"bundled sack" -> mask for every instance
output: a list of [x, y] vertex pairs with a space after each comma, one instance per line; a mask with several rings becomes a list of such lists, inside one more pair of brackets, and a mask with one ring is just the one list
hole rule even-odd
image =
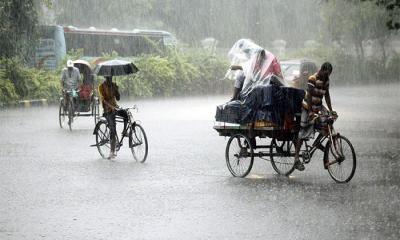
[[231, 101], [222, 105], [217, 106], [216, 115], [215, 117], [216, 121], [220, 122], [233, 123], [240, 124], [244, 122], [243, 118], [247, 118], [246, 117], [249, 113], [249, 109], [244, 106], [239, 100], [234, 100], [236, 101]]

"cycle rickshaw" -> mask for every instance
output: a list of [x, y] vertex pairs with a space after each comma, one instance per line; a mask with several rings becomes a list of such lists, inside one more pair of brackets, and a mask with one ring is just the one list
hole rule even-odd
[[[295, 145], [299, 129], [299, 119], [293, 122], [292, 127], [281, 127], [265, 122], [260, 122], [253, 125], [228, 125], [223, 123], [213, 127], [221, 136], [229, 137], [226, 147], [225, 153], [226, 163], [229, 170], [234, 177], [245, 177], [250, 173], [253, 163], [255, 157], [270, 161], [274, 170], [279, 174], [289, 176], [295, 169], [294, 163], [295, 149]], [[326, 135], [319, 135], [311, 145], [308, 141], [304, 142], [300, 152], [301, 161], [305, 164], [309, 163], [314, 153], [318, 150], [323, 152], [323, 160], [324, 166], [328, 171], [333, 180], [339, 183], [349, 182], [354, 175], [356, 168], [356, 155], [353, 147], [351, 143], [346, 137], [335, 131], [333, 124], [337, 117], [336, 115], [329, 114], [326, 116], [321, 116], [327, 118]], [[250, 139], [253, 137], [266, 138], [271, 138], [271, 142], [263, 145], [252, 144]]]
[[[72, 129], [72, 123], [76, 117], [93, 117], [95, 125], [99, 117], [99, 101], [96, 95], [94, 77], [93, 72], [88, 62], [83, 60], [74, 60], [74, 66], [78, 68], [83, 77], [83, 81], [78, 90], [66, 91], [60, 99], [59, 114], [59, 124], [61, 128], [68, 126], [71, 131]], [[64, 98], [69, 98], [68, 100]]]
[[[255, 157], [270, 161], [274, 170], [279, 174], [289, 176], [295, 169], [295, 146], [300, 128], [301, 104], [304, 97], [304, 90], [291, 88], [285, 81], [276, 76], [267, 74], [272, 65], [272, 58], [264, 57], [261, 53], [265, 50], [250, 40], [242, 39], [234, 44], [228, 55], [231, 59], [231, 66], [238, 64], [246, 77], [241, 92], [241, 99], [232, 101], [218, 107], [216, 117], [218, 123], [213, 128], [222, 136], [229, 137], [226, 147], [225, 156], [227, 166], [232, 175], [238, 177], [246, 177], [251, 171]], [[314, 153], [318, 150], [323, 152], [323, 162], [331, 177], [337, 182], [342, 183], [350, 181], [354, 175], [356, 167], [356, 155], [350, 140], [335, 131], [333, 124], [338, 116], [331, 113], [321, 113], [317, 119], [322, 124], [316, 124], [324, 134], [319, 135], [312, 144], [305, 140], [300, 152], [300, 159], [305, 164], [309, 163]], [[256, 137], [263, 139], [271, 139], [264, 144], [257, 144]], [[236, 73], [228, 69], [227, 77], [235, 77]]]

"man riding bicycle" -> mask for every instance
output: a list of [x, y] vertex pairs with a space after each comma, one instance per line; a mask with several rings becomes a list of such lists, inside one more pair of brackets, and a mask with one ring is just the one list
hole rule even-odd
[[[307, 91], [304, 100], [303, 108], [301, 116], [301, 122], [300, 124], [301, 128], [299, 132], [298, 137], [296, 144], [295, 155], [295, 168], [303, 172], [304, 168], [303, 163], [299, 159], [299, 154], [301, 146], [304, 140], [314, 138], [315, 124], [315, 120], [321, 115], [327, 115], [327, 109], [322, 105], [322, 101], [325, 95], [325, 100], [328, 108], [330, 112], [335, 113], [332, 109], [330, 96], [329, 89], [329, 77], [332, 72], [332, 65], [328, 62], [326, 62], [321, 65], [320, 71], [309, 77]], [[321, 138], [324, 133], [321, 130], [317, 140]]]
[[98, 91], [100, 96], [103, 108], [103, 115], [107, 120], [110, 131], [110, 141], [111, 149], [109, 159], [114, 158], [116, 155], [115, 151], [116, 145], [116, 115], [122, 117], [124, 121], [123, 135], [128, 134], [125, 132], [128, 120], [128, 113], [123, 109], [118, 109], [117, 101], [121, 100], [120, 99], [120, 94], [118, 90], [118, 86], [112, 82], [112, 76], [105, 76], [105, 81], [99, 85]]
[[61, 80], [61, 84], [63, 91], [63, 98], [65, 99], [64, 106], [64, 110], [68, 106], [69, 102], [72, 97], [70, 93], [78, 88], [78, 84], [80, 80], [80, 73], [78, 68], [74, 67], [73, 61], [68, 59], [67, 63], [67, 67], [62, 70]]

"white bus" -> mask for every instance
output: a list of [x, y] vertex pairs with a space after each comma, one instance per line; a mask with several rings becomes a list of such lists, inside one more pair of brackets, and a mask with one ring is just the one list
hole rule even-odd
[[131, 31], [123, 31], [116, 29], [107, 30], [97, 29], [93, 27], [87, 28], [78, 28], [71, 26], [66, 27], [56, 26], [41, 26], [41, 34], [40, 43], [35, 56], [35, 66], [39, 68], [50, 69], [56, 69], [58, 64], [62, 61], [68, 51], [72, 50], [83, 49], [83, 55], [87, 58], [95, 58], [103, 56], [103, 54], [110, 54], [115, 51], [120, 57], [131, 57], [143, 54], [157, 54], [164, 51], [167, 46], [176, 46], [176, 40], [172, 34], [166, 31], [152, 30], [143, 30], [135, 29]]

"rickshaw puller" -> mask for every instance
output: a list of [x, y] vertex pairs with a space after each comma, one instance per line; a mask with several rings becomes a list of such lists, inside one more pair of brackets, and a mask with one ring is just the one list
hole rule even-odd
[[61, 80], [61, 84], [63, 91], [63, 97], [65, 100], [64, 105], [65, 109], [67, 105], [68, 107], [70, 97], [68, 91], [72, 91], [78, 89], [78, 84], [80, 80], [80, 73], [78, 68], [74, 67], [73, 61], [68, 59], [67, 63], [67, 67], [62, 70]]
[[[299, 132], [295, 150], [295, 168], [301, 171], [305, 169], [303, 163], [299, 159], [299, 154], [301, 146], [304, 140], [314, 138], [315, 124], [315, 119], [320, 115], [327, 115], [327, 110], [322, 104], [323, 97], [325, 96], [325, 100], [328, 108], [330, 112], [333, 112], [331, 104], [329, 89], [329, 77], [332, 72], [332, 65], [328, 62], [326, 62], [321, 65], [320, 71], [309, 77], [308, 84], [308, 88], [305, 97], [302, 110], [300, 127], [301, 127]], [[320, 131], [319, 139], [325, 132]]]

